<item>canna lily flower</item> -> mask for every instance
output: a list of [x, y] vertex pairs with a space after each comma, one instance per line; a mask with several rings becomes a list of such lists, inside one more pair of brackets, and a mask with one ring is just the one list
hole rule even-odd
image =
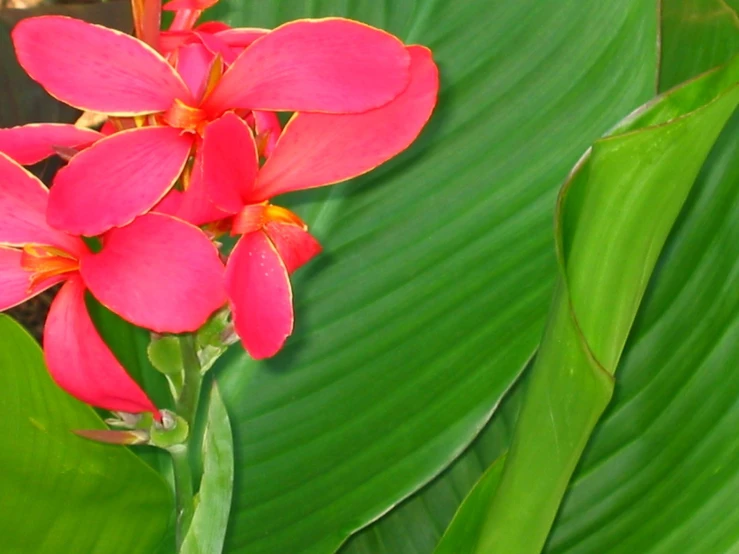
[[438, 90], [438, 72], [428, 49], [411, 45], [411, 81], [407, 89], [390, 104], [368, 112], [350, 115], [298, 113], [289, 121], [267, 161], [260, 169], [257, 145], [248, 125], [233, 113], [226, 114], [206, 128], [202, 152], [203, 186], [217, 207], [234, 216], [231, 222], [231, 234], [241, 235], [226, 265], [226, 288], [234, 319], [234, 326], [246, 350], [256, 359], [272, 356], [280, 350], [293, 328], [292, 294], [289, 275], [318, 253], [321, 247], [297, 215], [286, 209], [272, 204], [270, 199], [279, 194], [333, 184], [365, 173], [406, 149], [416, 138], [430, 117], [436, 102]]
[[159, 417], [156, 408], [106, 346], [96, 331], [85, 306], [85, 293], [88, 289], [100, 302], [134, 324], [161, 332], [187, 332], [196, 330], [226, 301], [223, 286], [224, 267], [214, 246], [200, 230], [184, 222], [164, 215], [148, 214], [137, 219], [127, 227], [112, 230], [102, 237], [102, 249], [94, 253], [80, 237], [61, 232], [48, 226], [45, 220], [48, 191], [41, 182], [5, 155], [0, 155], [0, 310], [5, 310], [23, 302], [56, 284], [64, 283], [52, 304], [44, 331], [44, 353], [51, 375], [63, 389], [86, 403], [110, 410], [133, 413], [150, 411]]
[[410, 57], [400, 41], [388, 33], [345, 19], [302, 20], [288, 23], [258, 38], [220, 75], [218, 63], [211, 67], [209, 85], [203, 89], [202, 66], [180, 74], [158, 53], [143, 42], [113, 30], [66, 17], [46, 16], [22, 20], [11, 33], [18, 58], [25, 70], [53, 96], [77, 108], [118, 117], [147, 117], [150, 126], [122, 131], [102, 139], [73, 158], [56, 176], [47, 215], [50, 226], [75, 234], [93, 236], [117, 226], [125, 225], [160, 202], [185, 170], [193, 149], [210, 122], [230, 110], [289, 111], [357, 113], [383, 106], [397, 96], [408, 85]]

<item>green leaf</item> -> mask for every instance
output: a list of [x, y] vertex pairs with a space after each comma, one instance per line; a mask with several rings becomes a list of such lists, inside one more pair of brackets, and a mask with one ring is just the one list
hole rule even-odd
[[[739, 392], [727, 385], [737, 361], [710, 336], [689, 337], [684, 326], [675, 323], [705, 320], [703, 313], [714, 314], [719, 306], [732, 310], [730, 270], [716, 260], [736, 260], [739, 256], [727, 246], [737, 244], [737, 238], [717, 223], [726, 220], [725, 207], [732, 205], [732, 188], [739, 179], [739, 148], [729, 137], [739, 137], [739, 122], [736, 115], [707, 163], [687, 206], [696, 224], [686, 228], [684, 217], [666, 248], [656, 277], [647, 294], [643, 311], [653, 319], [642, 326], [638, 316], [632, 336], [640, 336], [650, 329], [649, 346], [656, 355], [641, 365], [644, 355], [632, 356], [629, 344], [620, 370], [614, 400], [594, 434], [580, 470], [576, 474], [551, 539], [556, 552], [663, 552], [686, 551], [710, 554], [729, 551], [739, 541], [732, 529], [738, 529], [736, 504], [720, 491], [735, 488], [736, 473], [724, 470], [710, 487], [690, 488], [691, 475], [705, 473], [699, 462], [687, 468], [683, 460], [702, 443], [709, 444], [717, 458], [725, 459], [726, 453], [737, 449], [736, 441], [726, 440], [728, 428], [737, 417], [728, 412], [723, 416], [726, 426], [706, 422], [687, 433], [680, 417], [690, 420], [699, 395], [706, 394], [707, 381], [731, 398]], [[739, 52], [739, 31], [720, 32], [727, 14], [719, 3], [663, 0], [661, 83], [664, 89], [727, 60], [726, 52]], [[466, 492], [457, 488], [458, 495], [439, 496], [432, 491], [451, 487], [447, 471], [417, 495], [352, 539], [342, 553], [432, 552], [435, 545], [428, 536], [451, 519], [451, 515], [441, 520], [428, 514], [451, 514]], [[504, 441], [491, 448], [487, 436], [495, 431], [499, 411], [481, 435], [454, 465], [475, 467], [478, 459], [494, 459], [494, 454], [509, 445]], [[619, 492], [635, 473], [661, 456], [665, 435], [684, 447], [679, 457], [667, 458], [650, 479], [641, 477], [633, 495]], [[700, 301], [682, 315], [679, 310], [688, 308], [687, 304], [668, 310], [676, 291], [690, 288], [680, 284], [694, 274], [716, 275], [704, 292], [691, 287]], [[699, 358], [686, 356], [678, 371], [669, 352], [674, 344], [688, 341], [699, 352], [709, 349], [716, 353], [699, 367], [690, 367]], [[573, 497], [580, 499], [580, 476], [587, 476], [585, 489], [594, 493], [583, 501], [567, 500]], [[672, 491], [673, 498], [663, 498], [664, 505], [654, 501], [653, 489]], [[664, 271], [673, 271], [672, 289], [662, 287]], [[404, 542], [402, 550], [381, 548], [401, 537]], [[607, 452], [592, 460], [588, 452], [607, 444]], [[678, 405], [668, 423], [660, 415], [672, 404]], [[728, 322], [710, 331], [718, 338], [725, 336]], [[680, 41], [689, 34], [694, 42], [689, 49], [681, 47]], [[709, 516], [713, 538], [702, 541]], [[652, 387], [642, 392], [645, 383], [660, 382], [661, 395]], [[703, 382], [705, 386], [690, 393], [690, 380]], [[674, 504], [669, 522], [662, 517], [666, 505]], [[716, 441], [692, 439], [714, 435], [722, 438], [719, 448]], [[710, 261], [701, 253], [719, 246]], [[622, 540], [626, 536], [640, 535], [639, 543]], [[666, 550], [659, 547], [665, 536], [680, 537], [666, 541]], [[662, 324], [658, 319], [665, 312], [671, 316]], [[609, 464], [600, 464], [611, 452], [613, 458]], [[354, 548], [372, 540], [372, 548]], [[683, 491], [679, 501], [673, 502], [676, 490]], [[619, 414], [618, 421], [610, 421], [610, 414]], [[660, 520], [665, 527], [653, 533]], [[674, 256], [680, 257], [681, 263], [671, 264]], [[608, 466], [608, 473], [593, 471]], [[617, 532], [599, 532], [617, 528]], [[641, 433], [649, 427], [654, 432]], [[591, 541], [590, 535], [601, 536]]]
[[469, 495], [465, 498], [450, 525], [435, 550], [435, 554], [468, 554], [474, 552], [476, 544], [476, 538], [480, 536], [484, 523], [484, 519], [489, 501], [495, 494], [501, 479], [506, 458], [504, 454], [489, 466], [483, 475], [473, 488]]
[[437, 112], [420, 140], [403, 156], [354, 182], [292, 197], [292, 204], [325, 246], [325, 254], [295, 275], [296, 332], [281, 357], [257, 364], [234, 350], [215, 368], [232, 418], [239, 475], [227, 545], [228, 552], [328, 552], [438, 474], [471, 442], [537, 346], [557, 270], [551, 246], [551, 221], [557, 188], [584, 149], [628, 112], [651, 97], [656, 77], [656, 9], [642, 0], [523, 2], [446, 2], [435, 0], [392, 2], [334, 0], [309, 2], [220, 2], [216, 11], [234, 25], [273, 26], [291, 17], [346, 15], [386, 28], [408, 41], [430, 45], [440, 66], [443, 88]]
[[[733, 552], [739, 543], [739, 513], [734, 492], [739, 481], [739, 405], [738, 352], [739, 330], [739, 232], [739, 144], [739, 113], [735, 113], [708, 159], [665, 248], [638, 315], [619, 368], [614, 399], [600, 421], [571, 482], [545, 551], [550, 554], [671, 554], [677, 552], [716, 554]], [[458, 504], [497, 453], [509, 445], [508, 434], [498, 432], [503, 421], [512, 426], [516, 418], [500, 409], [469, 450], [451, 468], [466, 467], [470, 474], [464, 482], [447, 471], [411, 499], [353, 538], [341, 554], [430, 554]]]
[[152, 338], [147, 348], [148, 359], [157, 370], [166, 375], [177, 375], [183, 373], [184, 369], [179, 338], [175, 336], [161, 336]]
[[104, 425], [91, 409], [68, 396], [53, 383], [46, 370], [38, 344], [15, 322], [6, 316], [0, 316], [0, 388], [4, 391], [0, 407], [0, 434], [7, 445], [0, 450], [0, 488], [2, 495], [0, 506], [0, 533], [3, 553], [12, 554], [57, 554], [61, 552], [98, 552], [108, 554], [149, 554], [155, 550], [165, 534], [173, 507], [169, 490], [160, 477], [125, 448], [95, 443], [74, 435], [74, 429], [103, 429]]
[[506, 396], [493, 417], [465, 454], [456, 460], [436, 479], [382, 518], [351, 538], [340, 550], [341, 554], [412, 554], [433, 552], [460, 504], [488, 467], [503, 456], [508, 447], [520, 406], [521, 394], [525, 379], [521, 379]]
[[659, 89], [664, 91], [702, 72], [729, 61], [739, 51], [739, 0], [661, 0], [662, 21], [661, 52], [662, 61], [660, 71]]
[[739, 544], [739, 512], [735, 493], [739, 479], [739, 403], [739, 381], [736, 370], [739, 365], [739, 261], [739, 115], [737, 111], [715, 147], [668, 242], [632, 332], [619, 372], [614, 401], [598, 426], [574, 478], [546, 551], [551, 553], [658, 554], [677, 552], [714, 554], [734, 552]]
[[204, 464], [203, 475], [197, 498], [198, 502], [192, 522], [181, 549], [181, 554], [211, 554], [220, 553], [225, 539], [231, 505], [234, 476], [233, 441], [229, 418], [215, 381], [212, 386], [202, 455]]
[[[596, 422], [610, 400], [616, 367], [657, 258], [703, 163], [719, 133], [739, 103], [739, 57], [723, 71], [725, 80], [710, 74], [672, 93], [681, 100], [666, 96], [632, 119], [655, 124], [638, 130], [631, 122], [617, 127], [628, 131], [599, 140], [573, 173], [563, 189], [557, 221], [557, 243], [562, 272], [549, 321], [534, 367], [507, 461], [496, 494], [491, 498], [475, 553], [535, 554], [541, 552], [569, 481]], [[665, 123], [662, 103], [685, 106], [687, 98], [689, 111]], [[727, 90], [716, 89], [726, 81], [736, 83]], [[709, 103], [701, 104], [705, 97], [713, 97]]]

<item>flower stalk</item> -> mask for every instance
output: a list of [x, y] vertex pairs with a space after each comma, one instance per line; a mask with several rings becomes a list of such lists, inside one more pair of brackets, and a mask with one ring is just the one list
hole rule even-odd
[[167, 450], [171, 453], [173, 468], [175, 489], [176, 511], [176, 538], [177, 552], [179, 552], [189, 529], [194, 513], [194, 494], [192, 472], [189, 460], [189, 448], [187, 443], [174, 446]]
[[[189, 459], [191, 436], [189, 433], [185, 441], [166, 449], [171, 453], [173, 467], [177, 515], [176, 522], [176, 537], [177, 551], [179, 552], [190, 526], [194, 513], [194, 494], [192, 470]], [[181, 391], [176, 403], [177, 414], [184, 419], [190, 430], [193, 430], [201, 392], [202, 382], [201, 368], [197, 350], [195, 335], [187, 334], [180, 337], [180, 344], [183, 368], [183, 382]]]

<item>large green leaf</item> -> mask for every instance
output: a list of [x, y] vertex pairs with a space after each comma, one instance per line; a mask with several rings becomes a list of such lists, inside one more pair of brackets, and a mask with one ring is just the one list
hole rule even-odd
[[197, 503], [192, 522], [181, 548], [181, 554], [213, 554], [222, 552], [228, 523], [234, 482], [233, 440], [229, 419], [217, 385], [214, 381], [211, 389], [202, 449], [203, 467], [203, 474], [197, 495]]
[[490, 498], [479, 536], [468, 536], [454, 549], [459, 552], [522, 554], [541, 552], [569, 481], [595, 425], [611, 397], [615, 371], [655, 263], [705, 159], [723, 127], [739, 103], [739, 56], [732, 65], [676, 89], [617, 127], [616, 133], [596, 142], [562, 189], [557, 220], [557, 239], [562, 275], [554, 297], [550, 319], [535, 362], [510, 450], [499, 484]]
[[388, 29], [408, 41], [430, 45], [441, 68], [443, 88], [438, 111], [424, 135], [409, 152], [364, 178], [292, 200], [325, 246], [326, 253], [296, 276], [297, 330], [283, 356], [259, 365], [234, 351], [217, 370], [235, 431], [237, 486], [228, 544], [229, 552], [331, 552], [352, 532], [367, 524], [437, 474], [472, 440], [533, 352], [542, 329], [555, 274], [550, 228], [557, 187], [582, 151], [626, 113], [652, 96], [656, 74], [656, 9], [642, 0], [610, 0], [598, 3], [521, 1], [453, 2], [433, 0], [393, 2], [335, 0], [308, 2], [220, 2], [218, 10], [232, 24], [273, 26], [286, 19], [310, 15], [348, 15]]
[[661, 64], [659, 84], [660, 90], [666, 90], [710, 68], [726, 62], [736, 53], [739, 46], [739, 0], [661, 0], [662, 23], [661, 42]]
[[471, 448], [419, 493], [412, 496], [397, 508], [350, 539], [341, 549], [341, 554], [427, 554], [433, 552], [460, 504], [488, 467], [500, 458], [508, 447], [518, 413], [523, 383], [519, 381], [506, 396], [494, 416], [474, 442]]
[[[739, 544], [739, 508], [735, 500], [739, 484], [739, 414], [738, 343], [739, 339], [739, 227], [739, 114], [735, 114], [713, 151], [664, 250], [619, 367], [613, 401], [598, 426], [573, 480], [545, 552], [556, 554], [632, 554], [671, 554], [677, 552], [716, 554], [734, 552]], [[431, 554], [454, 510], [484, 470], [508, 444], [509, 433], [500, 433], [501, 424], [513, 425], [511, 414], [499, 411], [468, 451], [449, 470], [408, 501], [352, 539], [342, 553], [361, 554]], [[466, 479], [451, 478], [464, 468]]]
[[0, 435], [6, 443], [0, 451], [0, 492], [0, 543], [2, 552], [9, 554], [57, 554], [61, 552], [98, 552], [108, 554], [151, 554], [162, 540], [173, 508], [169, 490], [159, 476], [123, 447], [98, 444], [74, 435], [72, 430], [105, 428], [104, 424], [91, 409], [68, 396], [53, 383], [46, 370], [39, 345], [15, 322], [6, 316], [0, 316], [0, 388], [3, 392], [0, 402]]
[[735, 501], [739, 485], [739, 439], [736, 432], [739, 421], [739, 381], [736, 370], [739, 365], [739, 238], [739, 114], [735, 114], [710, 158], [667, 245], [634, 328], [618, 374], [615, 399], [599, 425], [572, 483], [546, 552], [559, 553], [667, 553], [716, 554], [734, 552], [739, 545], [739, 507]]
[[[627, 347], [617, 381], [614, 402], [596, 431], [590, 450], [603, 448], [613, 456], [608, 472], [595, 472], [608, 457], [595, 458], [586, 453], [582, 469], [576, 473], [570, 498], [580, 498], [582, 475], [592, 487], [589, 503], [566, 500], [559, 523], [555, 525], [552, 543], [556, 552], [589, 552], [727, 552], [738, 543], [735, 535], [737, 511], [730, 491], [737, 491], [737, 471], [723, 471], [711, 485], [681, 493], [681, 502], [674, 502], [665, 494], [657, 500], [653, 491], [684, 491], [692, 478], [707, 472], [704, 456], [688, 467], [682, 460], [701, 447], [693, 438], [702, 434], [718, 460], [726, 458], [726, 453], [739, 448], [735, 440], [725, 440], [732, 427], [736, 429], [737, 406], [725, 413], [724, 424], [714, 427], [707, 417], [699, 428], [689, 426], [698, 397], [710, 397], [709, 386], [726, 395], [726, 403], [737, 397], [736, 387], [728, 386], [737, 363], [732, 357], [731, 346], [717, 346], [711, 360], [700, 367], [689, 367], [701, 356], [685, 358], [680, 371], [675, 371], [671, 348], [689, 338], [684, 324], [704, 320], [722, 306], [736, 313], [736, 294], [732, 296], [731, 267], [715, 266], [717, 258], [734, 265], [736, 239], [726, 227], [725, 209], [735, 203], [739, 170], [739, 114], [725, 131], [704, 168], [685, 211], [692, 214], [692, 225], [684, 215], [664, 252], [660, 270], [647, 294], [642, 312], [652, 314], [652, 322], [638, 317], [632, 336], [648, 333], [654, 357], [632, 356], [633, 339]], [[705, 2], [701, 13], [695, 2], [667, 0], [663, 4], [661, 83], [666, 88], [726, 60], [726, 52], [739, 52], [739, 27], [733, 27], [733, 33], [720, 33], [727, 12], [715, 2]], [[378, 553], [399, 551], [379, 547], [402, 536], [408, 552], [431, 553], [434, 545], [427, 536], [436, 533], [443, 522], [427, 514], [450, 514], [466, 493], [439, 497], [430, 491], [450, 487], [450, 479], [443, 475], [420, 493], [351, 540], [347, 553], [372, 540], [373, 548], [357, 548], [357, 552]], [[495, 435], [496, 416], [473, 445], [454, 465], [474, 467], [477, 460], [492, 460], [507, 444], [498, 442], [491, 449], [489, 435]], [[661, 447], [666, 436], [683, 448], [678, 456], [666, 457], [649, 479], [642, 476], [632, 495], [619, 491], [640, 466], [649, 465], [662, 456]], [[693, 344], [706, 341], [696, 352], [711, 348], [733, 323], [728, 322], [693, 338]], [[670, 307], [675, 290], [683, 290], [689, 280], [699, 302]], [[702, 43], [695, 35], [693, 49], [681, 49], [680, 37], [702, 31]], [[624, 537], [636, 533], [640, 535], [641, 544], [626, 541], [622, 551], [616, 548]], [[703, 291], [691, 275], [713, 275]], [[688, 391], [692, 376], [703, 383], [692, 392]], [[666, 271], [673, 271], [671, 289], [664, 286]], [[663, 413], [672, 402], [671, 418], [661, 423]], [[689, 537], [693, 548], [680, 549], [679, 543]], [[699, 253], [718, 248], [711, 260]], [[596, 505], [602, 506], [599, 516], [590, 517]], [[666, 311], [673, 322], [658, 320]], [[604, 506], [612, 501], [614, 509], [606, 514]], [[600, 535], [601, 542], [589, 540], [590, 535]], [[729, 461], [724, 467], [739, 467], [739, 463]], [[707, 524], [712, 532], [703, 540]], [[425, 511], [412, 509], [419, 504], [426, 507]], [[610, 529], [610, 534], [600, 533], [600, 528]], [[660, 395], [660, 383], [668, 383]], [[646, 383], [656, 383], [643, 391]], [[669, 505], [670, 518], [664, 516]]]

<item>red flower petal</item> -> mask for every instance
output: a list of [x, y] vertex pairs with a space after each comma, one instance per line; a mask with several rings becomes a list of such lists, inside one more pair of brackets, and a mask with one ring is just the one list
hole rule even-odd
[[172, 52], [182, 45], [192, 43], [196, 37], [192, 31], [173, 31], [162, 31], [160, 34], [160, 42], [159, 47], [161, 52], [168, 54]]
[[204, 10], [216, 4], [219, 0], [171, 0], [162, 6], [162, 10], [167, 11], [192, 10]]
[[257, 28], [236, 28], [218, 31], [214, 36], [229, 48], [226, 50], [219, 50], [223, 58], [227, 65], [231, 65], [243, 51], [246, 48], [258, 39], [267, 34], [270, 30]]
[[280, 350], [293, 328], [292, 294], [288, 273], [275, 247], [263, 232], [257, 231], [243, 236], [236, 245], [228, 261], [226, 272], [226, 288], [233, 313], [235, 330], [241, 338], [244, 347], [255, 360], [272, 356]]
[[256, 111], [252, 112], [255, 124], [255, 128], [260, 144], [261, 152], [264, 157], [268, 158], [274, 150], [282, 131], [282, 128], [278, 117], [274, 112]]
[[103, 137], [101, 133], [90, 129], [78, 128], [73, 125], [63, 124], [43, 123], [41, 124], [31, 124], [9, 128], [0, 129], [0, 151], [23, 165], [29, 165], [34, 164], [57, 153], [53, 147], [59, 147], [77, 149], [83, 149]]
[[86, 255], [81, 260], [80, 272], [85, 283], [96, 298], [110, 309], [136, 325], [160, 332], [180, 333], [194, 331], [204, 324], [208, 317], [226, 302], [224, 286], [224, 268], [216, 248], [201, 230], [182, 221], [160, 214], [148, 214], [138, 218], [128, 226], [108, 232], [103, 238], [103, 247], [99, 253]]
[[42, 182], [4, 154], [0, 154], [0, 244], [15, 246], [22, 246], [26, 244], [40, 244], [59, 247], [71, 253], [77, 254], [87, 249], [79, 238], [73, 237], [49, 227], [45, 218], [49, 194]]
[[296, 225], [288, 224], [277, 222], [271, 222], [264, 226], [264, 230], [276, 248], [289, 274], [291, 274], [314, 257], [321, 252], [322, 248], [319, 242], [306, 230]]
[[29, 291], [30, 273], [21, 267], [21, 260], [22, 252], [18, 250], [0, 247], [0, 312], [22, 303], [59, 282], [64, 280], [65, 276], [57, 276], [39, 283]]
[[364, 111], [384, 105], [397, 96], [408, 84], [409, 55], [400, 41], [388, 33], [354, 21], [336, 18], [317, 20], [304, 20], [287, 23], [257, 40], [236, 59], [204, 104], [204, 108], [214, 115], [235, 108], [276, 111], [315, 111], [336, 113]]
[[178, 72], [186, 82], [194, 98], [200, 99], [205, 91], [210, 66], [214, 58], [214, 54], [207, 49], [205, 45], [198, 43], [181, 45], [177, 50], [177, 61], [176, 65]]
[[203, 178], [205, 188], [213, 203], [222, 210], [235, 214], [241, 210], [252, 192], [258, 169], [258, 156], [256, 144], [249, 128], [245, 122], [233, 113], [229, 112], [206, 127], [202, 144]]
[[317, 114], [296, 114], [286, 126], [272, 154], [259, 173], [254, 201], [267, 199], [286, 192], [333, 184], [365, 173], [405, 150], [417, 137], [430, 117], [436, 102], [438, 87], [438, 71], [427, 48], [415, 46], [408, 48], [413, 60], [411, 68], [412, 80], [408, 88], [390, 104], [366, 113], [351, 115]]
[[79, 109], [123, 116], [166, 111], [177, 97], [186, 103], [191, 101], [189, 90], [171, 66], [154, 50], [142, 42], [123, 33], [76, 19], [60, 16], [45, 16], [25, 19], [18, 23], [11, 34], [19, 62], [32, 78], [40, 83], [53, 96]]
[[73, 158], [68, 165], [58, 172], [51, 190], [47, 218], [50, 225], [76, 235], [95, 236], [115, 226], [125, 225], [157, 204], [178, 179], [188, 159], [193, 139], [192, 135], [183, 134], [177, 129], [166, 127], [146, 127], [117, 133], [99, 141]]
[[198, 226], [228, 218], [232, 215], [217, 208], [210, 198], [204, 185], [202, 177], [202, 168], [201, 158], [202, 148], [198, 148], [194, 159], [189, 186], [185, 193], [174, 189], [151, 211], [173, 216]]
[[200, 24], [195, 27], [193, 31], [197, 31], [212, 34], [231, 29], [229, 25], [223, 22], [219, 21], [207, 21]]
[[129, 375], [101, 339], [90, 318], [85, 305], [84, 296], [85, 289], [79, 278], [73, 278], [64, 285], [52, 304], [45, 328], [43, 341], [45, 357], [50, 373], [59, 386], [75, 397], [91, 405], [110, 410], [134, 413], [143, 412], [158, 413], [156, 407], [134, 380]]

